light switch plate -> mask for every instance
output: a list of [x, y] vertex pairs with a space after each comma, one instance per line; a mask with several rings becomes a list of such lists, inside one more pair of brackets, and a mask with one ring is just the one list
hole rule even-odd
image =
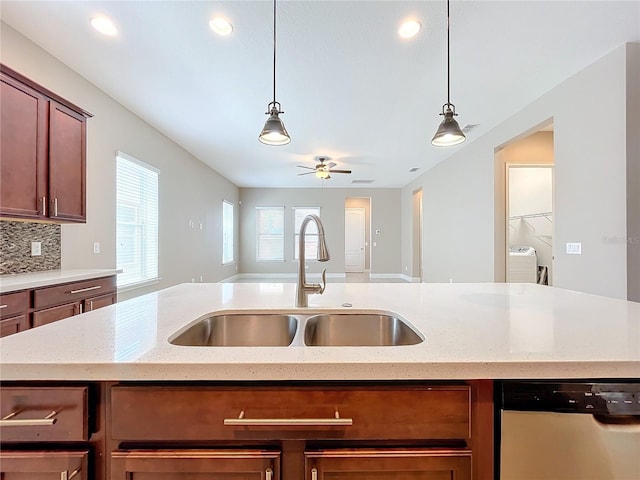
[[93, 249], [93, 253], [95, 254], [99, 254], [100, 252], [100, 242], [94, 242]]
[[566, 245], [566, 253], [568, 254], [581, 255], [581, 243], [571, 243], [567, 242]]

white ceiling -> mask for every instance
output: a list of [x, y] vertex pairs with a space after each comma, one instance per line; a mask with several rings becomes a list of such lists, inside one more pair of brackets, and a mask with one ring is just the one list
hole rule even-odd
[[[23, 1], [1, 0], [1, 19], [32, 40], [240, 187], [320, 187], [350, 187], [353, 179], [373, 179], [372, 187], [402, 187], [578, 71], [625, 42], [640, 41], [640, 1], [514, 1], [451, 1], [451, 100], [456, 106], [461, 126], [479, 124], [461, 147], [436, 148], [429, 143], [440, 121], [438, 114], [446, 100], [446, 1], [358, 1], [282, 0], [278, 2], [277, 97], [285, 113], [282, 118], [293, 140], [288, 146], [266, 146], [257, 141], [272, 94], [272, 1]], [[334, 175], [324, 182], [313, 175], [299, 176], [298, 164], [313, 166], [317, 155], [330, 156], [340, 169], [353, 169], [353, 175]], [[90, 28], [90, 18], [99, 12], [113, 18], [121, 34], [115, 39], [102, 36]], [[396, 33], [401, 20], [414, 16], [424, 24], [421, 33], [411, 41], [400, 39]], [[219, 37], [209, 30], [208, 20], [221, 13], [235, 26], [231, 37]]]

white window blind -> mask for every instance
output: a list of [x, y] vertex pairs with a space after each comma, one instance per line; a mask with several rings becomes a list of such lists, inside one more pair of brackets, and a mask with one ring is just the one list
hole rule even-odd
[[256, 261], [284, 261], [284, 207], [256, 207]]
[[123, 271], [117, 277], [117, 287], [129, 286], [154, 280], [158, 278], [158, 182], [159, 170], [118, 151], [117, 158], [117, 201], [116, 224], [117, 246], [117, 268]]
[[222, 201], [222, 214], [223, 220], [222, 224], [223, 228], [223, 237], [222, 260], [222, 264], [228, 264], [234, 262], [234, 205], [226, 201]]
[[[320, 207], [293, 207], [294, 217], [294, 259], [299, 260], [299, 233], [302, 222], [307, 215], [312, 214], [320, 216]], [[305, 243], [305, 256], [307, 260], [317, 260], [318, 240], [318, 231], [315, 223], [311, 222], [306, 226]]]

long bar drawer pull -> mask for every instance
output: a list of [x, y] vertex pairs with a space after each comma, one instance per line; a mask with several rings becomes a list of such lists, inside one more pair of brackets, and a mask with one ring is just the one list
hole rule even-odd
[[0, 305], [0, 309], [3, 309], [8, 307], [8, 304], [2, 304], [4, 305]]
[[55, 417], [58, 413], [58, 411], [52, 410], [45, 418], [39, 419], [12, 419], [17, 415], [22, 412], [22, 410], [18, 410], [7, 415], [0, 420], [0, 427], [17, 426], [50, 426], [55, 424], [57, 420]]
[[71, 473], [69, 475], [68, 471], [65, 471], [61, 472], [60, 480], [70, 480], [74, 478], [80, 471], [82, 469], [78, 468]]
[[273, 471], [271, 468], [267, 468], [265, 472], [265, 480], [273, 480]]
[[224, 425], [237, 426], [349, 426], [353, 425], [353, 418], [340, 418], [338, 411], [335, 411], [335, 418], [329, 418], [260, 418], [252, 419], [244, 418], [246, 413], [242, 410], [237, 418], [228, 418], [224, 419]]
[[102, 286], [98, 285], [96, 286], [94, 286], [80, 289], [74, 290], [72, 290], [68, 293], [73, 294], [79, 293], [95, 290], [102, 288]]

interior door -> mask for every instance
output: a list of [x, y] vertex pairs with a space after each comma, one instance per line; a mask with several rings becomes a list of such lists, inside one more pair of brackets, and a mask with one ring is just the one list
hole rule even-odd
[[365, 208], [345, 208], [345, 272], [356, 273], [360, 273], [364, 272], [365, 258]]

